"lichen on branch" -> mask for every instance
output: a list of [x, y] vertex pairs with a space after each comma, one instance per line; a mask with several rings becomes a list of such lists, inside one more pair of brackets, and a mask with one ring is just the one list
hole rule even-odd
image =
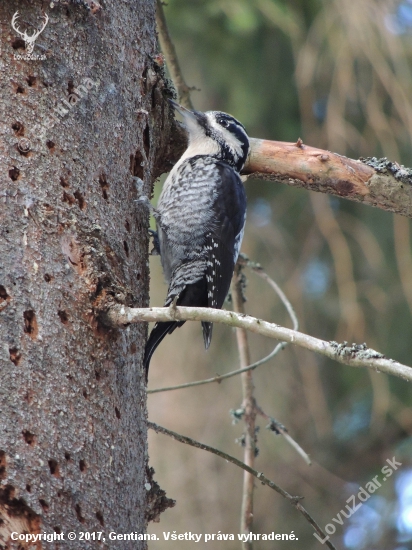
[[168, 307], [132, 308], [121, 305], [117, 305], [108, 309], [102, 317], [102, 321], [113, 327], [125, 327], [132, 323], [145, 322], [190, 320], [222, 323], [234, 327], [244, 328], [249, 331], [296, 345], [332, 359], [340, 363], [354, 367], [369, 368], [377, 372], [384, 372], [401, 378], [407, 381], [412, 381], [412, 368], [388, 358], [364, 344], [354, 344], [330, 342], [256, 318], [230, 311], [208, 308], [173, 306]]

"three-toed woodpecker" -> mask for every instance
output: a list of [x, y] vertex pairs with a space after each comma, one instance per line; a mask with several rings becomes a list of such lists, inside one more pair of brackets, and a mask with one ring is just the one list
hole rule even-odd
[[[188, 148], [172, 170], [166, 180], [155, 211], [161, 260], [165, 276], [169, 285], [165, 306], [169, 305], [175, 300], [176, 305], [221, 308], [228, 292], [235, 264], [237, 260], [243, 235], [246, 215], [246, 199], [244, 187], [239, 174], [245, 163], [249, 150], [249, 140], [243, 125], [230, 115], [217, 111], [201, 112], [188, 110], [172, 102], [174, 106], [183, 116], [188, 135]], [[144, 366], [147, 374], [152, 354], [165, 336], [185, 323], [181, 322], [159, 322], [155, 324], [145, 348]], [[212, 335], [212, 323], [202, 322], [205, 347], [209, 347]]]

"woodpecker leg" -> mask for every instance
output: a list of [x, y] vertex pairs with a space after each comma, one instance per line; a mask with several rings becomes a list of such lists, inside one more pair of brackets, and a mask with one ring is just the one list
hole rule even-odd
[[179, 297], [179, 295], [175, 295], [172, 301], [169, 306], [170, 310], [175, 314], [176, 312], [177, 301]]
[[153, 248], [150, 252], [150, 255], [160, 255], [160, 244], [158, 234], [157, 232], [151, 229], [148, 230], [148, 231], [153, 240]]

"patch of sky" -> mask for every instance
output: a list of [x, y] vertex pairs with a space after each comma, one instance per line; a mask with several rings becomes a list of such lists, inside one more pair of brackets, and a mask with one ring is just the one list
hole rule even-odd
[[370, 405], [364, 401], [358, 401], [352, 404], [352, 409], [341, 414], [337, 417], [334, 423], [333, 430], [337, 438], [341, 440], [347, 440], [351, 439], [369, 427], [370, 419]]
[[330, 280], [331, 276], [330, 269], [327, 262], [317, 258], [314, 258], [307, 263], [302, 273], [303, 287], [305, 294], [312, 298], [318, 298], [324, 294], [328, 289], [330, 285]]
[[386, 27], [392, 34], [399, 35], [410, 33], [412, 32], [412, 0], [404, 0], [399, 2], [397, 6], [392, 13], [388, 14], [385, 18], [385, 23]]
[[272, 209], [270, 203], [265, 199], [261, 198], [257, 198], [249, 209], [250, 213], [250, 221], [257, 227], [263, 227], [271, 223], [272, 219]]

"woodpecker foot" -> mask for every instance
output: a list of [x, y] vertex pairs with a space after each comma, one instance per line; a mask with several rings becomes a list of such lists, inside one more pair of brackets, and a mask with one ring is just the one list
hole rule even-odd
[[173, 299], [169, 305], [169, 308], [173, 315], [174, 316], [176, 316], [176, 313], [177, 301], [179, 297], [178, 293], [177, 295], [174, 296]]
[[157, 232], [151, 229], [148, 230], [148, 231], [153, 240], [153, 247], [151, 251], [150, 250], [150, 255], [160, 255], [160, 244], [158, 234]]

